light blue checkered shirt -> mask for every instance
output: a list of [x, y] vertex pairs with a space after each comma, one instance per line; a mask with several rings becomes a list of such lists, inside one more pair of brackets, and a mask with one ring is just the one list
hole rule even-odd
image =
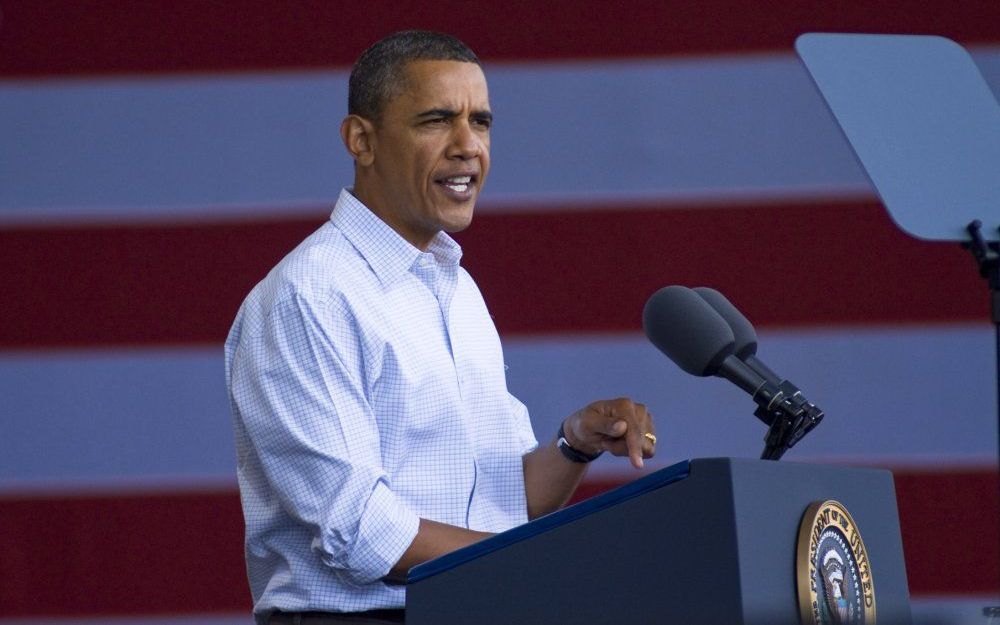
[[483, 531], [500, 532], [527, 521], [521, 456], [536, 445], [525, 407], [507, 392], [500, 341], [479, 290], [460, 264], [461, 248], [447, 235], [439, 232], [426, 253], [414, 248], [344, 189], [329, 220], [286, 257], [252, 291], [240, 309], [225, 346], [227, 378], [238, 454], [238, 476], [246, 524], [246, 558], [256, 617], [261, 622], [271, 610], [348, 612], [404, 606], [404, 587], [380, 582], [415, 538], [419, 517]]

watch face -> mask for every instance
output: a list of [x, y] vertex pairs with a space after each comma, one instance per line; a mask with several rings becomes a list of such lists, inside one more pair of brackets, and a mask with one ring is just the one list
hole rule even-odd
[[559, 435], [557, 441], [557, 446], [564, 456], [571, 461], [579, 463], [588, 463], [600, 456], [604, 452], [600, 452], [593, 456], [589, 456], [575, 449], [569, 444], [564, 435], [560, 426]]

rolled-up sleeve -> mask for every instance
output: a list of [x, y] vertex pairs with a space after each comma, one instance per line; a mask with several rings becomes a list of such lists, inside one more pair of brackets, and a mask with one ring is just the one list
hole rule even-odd
[[366, 370], [359, 341], [348, 317], [333, 314], [328, 306], [291, 296], [273, 305], [258, 327], [243, 333], [231, 363], [231, 389], [239, 428], [241, 424], [267, 484], [279, 500], [283, 513], [310, 530], [312, 548], [327, 566], [337, 569], [353, 583], [364, 584], [383, 578], [411, 544], [419, 526], [419, 518], [393, 493], [391, 481], [381, 465], [379, 430], [365, 392]]
[[532, 451], [537, 448], [538, 444], [532, 428], [527, 407], [519, 400], [514, 396], [508, 393], [508, 398], [514, 427], [519, 439], [519, 449], [522, 456]]

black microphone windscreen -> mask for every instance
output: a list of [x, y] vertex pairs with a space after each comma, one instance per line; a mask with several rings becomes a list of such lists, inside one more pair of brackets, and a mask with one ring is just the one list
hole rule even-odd
[[681, 368], [692, 375], [703, 376], [714, 375], [725, 358], [733, 353], [734, 335], [726, 321], [718, 314], [696, 293], [689, 288], [675, 285], [662, 288], [650, 297], [643, 310], [643, 326], [648, 339]]
[[742, 360], [756, 353], [758, 345], [756, 332], [752, 324], [720, 291], [707, 287], [697, 287], [692, 289], [713, 308], [728, 324], [733, 332], [735, 341], [734, 348], [735, 355]]

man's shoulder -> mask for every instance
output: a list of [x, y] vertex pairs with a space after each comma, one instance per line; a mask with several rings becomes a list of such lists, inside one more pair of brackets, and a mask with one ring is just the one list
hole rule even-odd
[[290, 306], [304, 306], [324, 309], [343, 298], [345, 294], [376, 283], [376, 279], [365, 261], [341, 232], [331, 222], [326, 222], [287, 254], [252, 290], [245, 300], [240, 313], [244, 323], [248, 322], [255, 326], [263, 322], [275, 310]]
[[479, 302], [484, 308], [486, 304], [481, 291], [477, 283], [470, 273], [463, 267], [459, 265], [457, 273], [458, 292], [471, 299]]
[[312, 299], [328, 297], [342, 288], [344, 284], [365, 278], [370, 272], [363, 258], [339, 229], [330, 222], [326, 222], [297, 246], [273, 268], [263, 282], [272, 282], [281, 293], [291, 292]]

